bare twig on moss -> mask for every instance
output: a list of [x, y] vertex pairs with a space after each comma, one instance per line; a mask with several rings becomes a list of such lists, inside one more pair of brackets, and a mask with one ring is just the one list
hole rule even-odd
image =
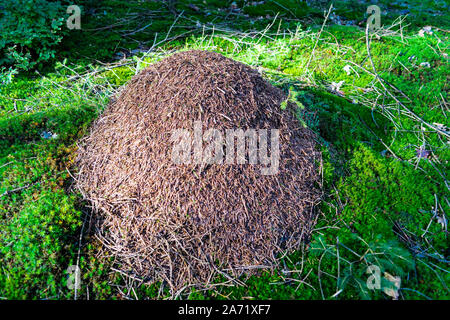
[[15, 188], [10, 190], [7, 190], [1, 194], [0, 193], [0, 197], [6, 196], [22, 190], [26, 189], [32, 185], [33, 184], [27, 184], [27, 185], [20, 187]]
[[[370, 51], [369, 27], [368, 25], [366, 28], [366, 47], [368, 55], [373, 71], [372, 75], [374, 75], [379, 84], [383, 87], [384, 91], [394, 100], [396, 101], [399, 106], [403, 108], [406, 113], [412, 118], [418, 121], [426, 126], [447, 137], [450, 138], [450, 133], [442, 130], [434, 125], [430, 124], [413, 112], [407, 107], [393, 94], [391, 92], [385, 85], [386, 80], [382, 79], [377, 72]], [[361, 68], [363, 68], [359, 65], [355, 64]], [[407, 95], [402, 94], [405, 96]]]

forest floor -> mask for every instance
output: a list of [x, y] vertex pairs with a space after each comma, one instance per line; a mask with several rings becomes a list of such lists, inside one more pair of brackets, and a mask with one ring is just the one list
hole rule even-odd
[[[134, 299], [167, 297], [167, 288], [160, 283], [146, 284], [130, 275], [119, 272], [113, 257], [105, 255], [89, 224], [91, 213], [79, 194], [71, 189], [77, 143], [114, 94], [140, 70], [176, 51], [198, 49], [215, 51], [256, 68], [275, 85], [283, 89], [299, 107], [298, 116], [302, 123], [316, 132], [323, 157], [320, 169], [324, 199], [318, 208], [319, 218], [310, 242], [296, 252], [284, 257], [278, 269], [243, 279], [241, 284], [218, 285], [206, 290], [193, 290], [180, 293], [180, 297], [201, 299], [450, 299], [450, 243], [448, 238], [449, 186], [449, 46], [450, 13], [448, 1], [376, 1], [381, 10], [381, 28], [374, 32], [366, 31], [367, 1], [334, 1], [331, 10], [329, 1], [177, 1], [173, 8], [160, 1], [129, 1], [105, 0], [92, 2], [82, 8], [82, 26], [64, 39], [54, 63], [40, 67], [39, 71], [19, 74], [9, 83], [0, 87], [0, 299]], [[75, 291], [67, 284], [74, 265], [81, 269], [81, 288]], [[378, 274], [381, 286], [372, 285]]]

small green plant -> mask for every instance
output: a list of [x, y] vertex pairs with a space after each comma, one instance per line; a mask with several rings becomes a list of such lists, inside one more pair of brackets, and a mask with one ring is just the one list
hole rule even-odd
[[3, 85], [7, 85], [11, 83], [13, 81], [14, 77], [18, 72], [18, 70], [14, 68], [11, 67], [8, 69], [4, 67], [1, 67], [0, 70], [0, 83]]

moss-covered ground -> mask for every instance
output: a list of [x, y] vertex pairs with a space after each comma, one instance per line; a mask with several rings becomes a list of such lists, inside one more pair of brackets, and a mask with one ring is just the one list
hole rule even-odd
[[[449, 81], [449, 1], [380, 1], [382, 29], [375, 33], [365, 33], [367, 3], [360, 1], [333, 1], [334, 8], [325, 20], [330, 3], [326, 1], [177, 1], [173, 7], [159, 1], [84, 1], [81, 30], [73, 30], [60, 46], [57, 60], [34, 71], [17, 75], [12, 81], [0, 87], [0, 299], [73, 299], [76, 293], [67, 286], [68, 266], [79, 265], [81, 272], [81, 287], [76, 294], [80, 299], [135, 299], [164, 297], [167, 292], [162, 284], [144, 284], [117, 271], [114, 259], [101, 253], [101, 245], [89, 228], [90, 211], [72, 187], [73, 162], [79, 140], [106, 105], [111, 96], [139, 70], [176, 50], [200, 49], [213, 50], [257, 68], [274, 84], [284, 89], [298, 106], [298, 118], [316, 132], [323, 159], [319, 165], [324, 195], [318, 210], [319, 217], [310, 242], [297, 251], [286, 256], [277, 270], [242, 279], [243, 284], [220, 285], [206, 291], [193, 290], [181, 296], [196, 299], [393, 299], [450, 299], [450, 250], [447, 225], [449, 208], [449, 124], [448, 117]], [[370, 289], [367, 284], [374, 266], [380, 270], [380, 289]], [[393, 276], [402, 279], [399, 289], [390, 280]]]

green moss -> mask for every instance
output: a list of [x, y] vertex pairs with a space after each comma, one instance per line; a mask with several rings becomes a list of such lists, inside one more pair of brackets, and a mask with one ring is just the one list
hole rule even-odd
[[[422, 174], [415, 170], [413, 166], [391, 158], [385, 158], [362, 145], [355, 153], [349, 165], [350, 173], [348, 177], [342, 178], [338, 187], [342, 193], [342, 197], [349, 202], [342, 213], [342, 219], [351, 224], [366, 239], [373, 239], [379, 235], [386, 239], [395, 237], [392, 231], [393, 222], [398, 221], [415, 234], [425, 229], [432, 216], [430, 209], [434, 206], [435, 199], [434, 195], [438, 192], [438, 186], [434, 185]], [[438, 225], [434, 226], [437, 233]]]

